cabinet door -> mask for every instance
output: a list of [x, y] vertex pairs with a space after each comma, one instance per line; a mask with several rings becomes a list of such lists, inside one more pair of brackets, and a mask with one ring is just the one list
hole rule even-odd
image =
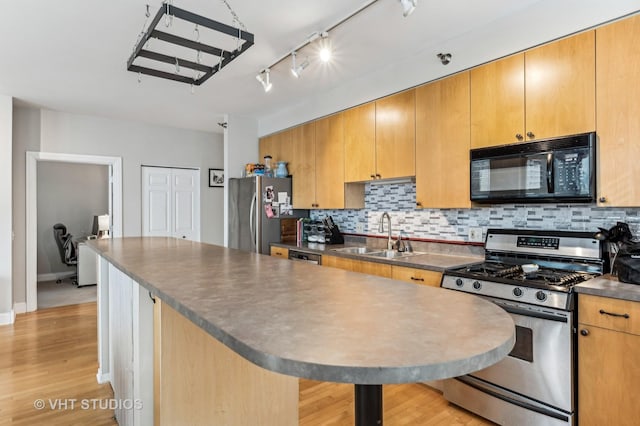
[[270, 255], [273, 256], [282, 258], [287, 259], [288, 257], [288, 250], [287, 248], [271, 246], [270, 249]]
[[[589, 31], [536, 48], [525, 52], [526, 118], [526, 139], [529, 140], [588, 132], [595, 130], [595, 31]], [[614, 60], [620, 65], [621, 58]]]
[[355, 182], [371, 180], [375, 178], [376, 168], [376, 152], [375, 134], [376, 130], [375, 111], [375, 103], [369, 103], [345, 111], [343, 112], [344, 122], [344, 141], [345, 163], [345, 182]]
[[421, 269], [397, 266], [392, 266], [392, 278], [397, 280], [406, 281], [411, 283], [436, 287], [439, 287], [441, 282], [442, 274], [439, 272]]
[[289, 172], [292, 176], [292, 203], [294, 208], [299, 209], [309, 209], [315, 207], [316, 191], [315, 183], [316, 179], [315, 156], [315, 123], [311, 122], [296, 127], [291, 130], [291, 160], [288, 168]]
[[264, 157], [269, 154], [272, 158], [271, 165], [275, 171], [277, 161], [282, 161], [291, 162], [291, 156], [292, 130], [287, 130], [261, 138], [259, 142], [259, 156], [258, 163], [264, 163]]
[[579, 420], [581, 426], [594, 426], [609, 425], [630, 426], [638, 424], [638, 406], [637, 397], [640, 393], [640, 336], [604, 329], [583, 324], [579, 324], [578, 352], [578, 371], [579, 387], [578, 398]]
[[470, 119], [469, 72], [465, 72], [416, 88], [416, 127], [417, 131], [416, 152], [416, 200], [419, 207], [452, 208], [470, 208], [469, 180]]
[[383, 179], [411, 176], [415, 176], [415, 90], [411, 89], [376, 101], [376, 173]]
[[343, 117], [341, 113], [320, 119], [315, 122], [316, 140], [315, 148], [316, 184], [316, 208], [329, 209], [339, 209], [344, 208], [344, 150]]
[[597, 87], [596, 93], [597, 129], [599, 140], [599, 172], [598, 187], [600, 204], [604, 206], [640, 206], [640, 186], [631, 184], [640, 180], [640, 119], [640, 60], [640, 14], [596, 29], [596, 65]]
[[270, 155], [273, 157], [275, 152], [274, 152], [276, 140], [277, 138], [276, 134], [272, 134], [259, 139], [259, 156], [257, 160], [258, 163], [263, 163], [265, 155]]
[[372, 262], [355, 260], [353, 266], [353, 271], [371, 275], [374, 275], [389, 278], [393, 275], [392, 274], [391, 265]]
[[517, 142], [524, 140], [525, 94], [524, 53], [521, 53], [474, 68], [470, 72], [471, 122], [471, 147], [475, 148], [491, 146]]

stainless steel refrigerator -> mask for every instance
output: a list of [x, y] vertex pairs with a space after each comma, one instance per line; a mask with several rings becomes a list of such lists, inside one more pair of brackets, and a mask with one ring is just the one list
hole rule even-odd
[[271, 215], [276, 213], [270, 200], [279, 201], [279, 193], [286, 193], [292, 199], [292, 185], [291, 178], [271, 178], [259, 176], [244, 178], [231, 178], [228, 183], [229, 187], [229, 247], [247, 251], [251, 251], [265, 254], [269, 254], [269, 245], [273, 242], [280, 242], [281, 228], [281, 218], [308, 217], [308, 210], [292, 210], [293, 215], [283, 215], [278, 211], [278, 217], [269, 217], [267, 206], [271, 206]]

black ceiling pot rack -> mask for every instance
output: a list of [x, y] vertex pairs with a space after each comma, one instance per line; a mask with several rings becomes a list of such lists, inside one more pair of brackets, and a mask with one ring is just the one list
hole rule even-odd
[[[199, 86], [227, 65], [254, 44], [254, 34], [245, 31], [193, 13], [164, 2], [153, 19], [147, 30], [140, 39], [127, 63], [127, 69], [130, 71]], [[230, 36], [243, 41], [234, 51], [228, 51], [161, 31], [156, 28], [165, 14], [193, 23]], [[150, 38], [155, 38], [164, 42], [184, 47], [199, 52], [210, 54], [222, 59], [217, 65], [210, 66], [144, 49], [142, 49]], [[137, 57], [142, 57], [153, 60], [195, 70], [203, 73], [198, 79], [133, 64]]]

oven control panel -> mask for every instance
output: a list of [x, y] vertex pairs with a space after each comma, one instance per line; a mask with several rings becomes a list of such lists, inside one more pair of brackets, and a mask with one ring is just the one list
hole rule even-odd
[[517, 236], [517, 247], [521, 247], [540, 248], [558, 250], [560, 241], [560, 238], [550, 237], [526, 236]]
[[479, 279], [448, 275], [444, 275], [442, 281], [441, 287], [483, 296], [493, 297], [527, 304], [547, 307], [565, 310], [569, 308], [569, 294], [562, 292], [541, 289], [507, 284]]

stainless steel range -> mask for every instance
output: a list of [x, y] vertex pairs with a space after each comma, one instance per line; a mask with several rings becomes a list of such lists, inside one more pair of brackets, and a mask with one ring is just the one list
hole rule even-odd
[[484, 262], [447, 270], [443, 275], [441, 287], [478, 295], [494, 302], [510, 313], [516, 325], [516, 343], [508, 357], [493, 366], [469, 375], [445, 381], [443, 388], [445, 398], [454, 403], [502, 425], [576, 425], [576, 390], [575, 359], [576, 353], [574, 294], [572, 289], [574, 285], [604, 273], [607, 267], [601, 242], [593, 238], [593, 234], [584, 232], [489, 229], [486, 238]]

